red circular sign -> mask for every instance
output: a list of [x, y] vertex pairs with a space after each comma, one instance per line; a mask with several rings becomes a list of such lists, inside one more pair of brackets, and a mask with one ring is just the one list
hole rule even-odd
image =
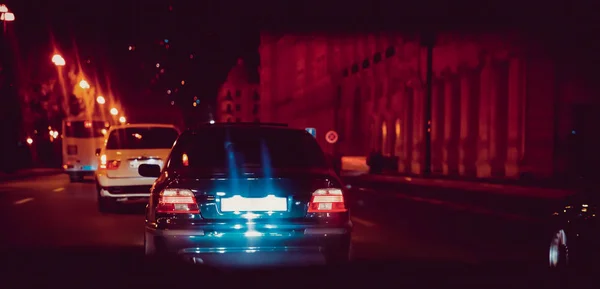
[[330, 131], [326, 133], [325, 138], [328, 143], [333, 144], [337, 142], [338, 138], [338, 134], [334, 131]]

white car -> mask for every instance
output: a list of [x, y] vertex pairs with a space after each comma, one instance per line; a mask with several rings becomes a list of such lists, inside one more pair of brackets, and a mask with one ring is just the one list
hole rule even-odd
[[162, 168], [180, 132], [175, 126], [163, 124], [128, 124], [114, 126], [108, 131], [104, 146], [99, 152], [100, 164], [95, 175], [97, 188], [98, 208], [100, 212], [110, 212], [116, 203], [146, 202], [150, 194], [150, 189], [156, 178], [141, 177], [138, 172], [139, 164], [157, 164]]

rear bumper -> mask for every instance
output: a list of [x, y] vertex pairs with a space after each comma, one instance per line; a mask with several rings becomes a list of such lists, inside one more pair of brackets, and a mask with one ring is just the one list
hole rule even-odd
[[92, 176], [95, 174], [95, 170], [87, 169], [65, 169], [64, 172], [70, 176]]
[[269, 265], [287, 263], [295, 264], [307, 262], [324, 262], [329, 253], [348, 253], [350, 248], [351, 232], [351, 223], [344, 226], [334, 227], [291, 225], [281, 226], [284, 230], [278, 229], [268, 230], [264, 229], [258, 230], [249, 229], [247, 225], [237, 230], [231, 230], [232, 226], [221, 225], [223, 230], [219, 230], [214, 226], [208, 226], [206, 230], [201, 228], [189, 229], [177, 229], [169, 230], [146, 227], [146, 254], [150, 251], [172, 255], [178, 255], [184, 258], [198, 259], [211, 264], [244, 265]]
[[156, 179], [154, 178], [137, 177], [119, 178], [110, 178], [104, 173], [99, 170], [96, 174], [96, 178], [97, 182], [100, 187], [115, 187], [138, 186], [144, 186], [151, 187]]

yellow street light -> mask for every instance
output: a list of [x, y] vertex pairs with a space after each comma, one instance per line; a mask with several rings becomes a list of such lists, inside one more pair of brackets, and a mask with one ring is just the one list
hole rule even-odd
[[7, 13], [9, 11], [6, 5], [4, 4], [0, 4], [0, 13]]
[[122, 123], [126, 123], [126, 118], [123, 116], [122, 115], [119, 119], [119, 122]]
[[111, 108], [110, 113], [112, 114], [110, 115], [116, 116], [119, 112], [117, 108]]
[[30, 146], [33, 142], [33, 139], [30, 137], [29, 136], [26, 140], [26, 141]]
[[52, 62], [57, 66], [65, 66], [66, 64], [66, 62], [64, 58], [59, 54], [54, 54], [52, 58]]
[[79, 83], [79, 86], [83, 89], [89, 89], [90, 87], [89, 83], [85, 80], [81, 80]]
[[98, 96], [96, 99], [97, 103], [100, 104], [105, 104], [106, 101], [104, 97], [102, 96]]

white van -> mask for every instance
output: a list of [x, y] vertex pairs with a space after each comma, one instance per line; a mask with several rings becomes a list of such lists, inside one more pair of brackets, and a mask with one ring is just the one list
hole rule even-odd
[[103, 145], [105, 136], [110, 127], [110, 123], [101, 119], [77, 118], [68, 118], [63, 121], [62, 126], [63, 136], [62, 141], [63, 169], [69, 175], [71, 182], [81, 181], [85, 175], [93, 176], [98, 166], [98, 159], [96, 153]]

